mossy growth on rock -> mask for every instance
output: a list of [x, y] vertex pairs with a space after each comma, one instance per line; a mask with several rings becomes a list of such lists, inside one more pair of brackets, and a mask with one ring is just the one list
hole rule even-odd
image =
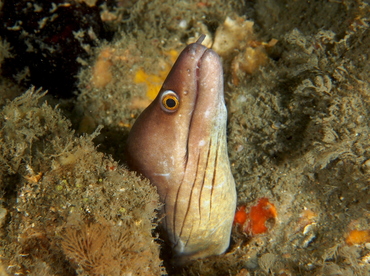
[[159, 247], [150, 233], [155, 226], [155, 211], [160, 205], [156, 191], [154, 187], [119, 165], [110, 157], [98, 152], [92, 141], [99, 132], [99, 127], [93, 134], [77, 137], [70, 128], [70, 122], [61, 115], [57, 108], [52, 108], [45, 102], [41, 104], [45, 93], [31, 89], [2, 108], [0, 119], [0, 178], [1, 208], [5, 218], [1, 220], [1, 247], [2, 265], [10, 274], [53, 275], [138, 275], [161, 275], [164, 271], [159, 255]]

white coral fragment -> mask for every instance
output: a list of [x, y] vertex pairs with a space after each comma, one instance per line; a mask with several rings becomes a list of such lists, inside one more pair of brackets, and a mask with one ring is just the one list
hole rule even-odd
[[212, 46], [212, 49], [217, 52], [221, 56], [225, 56], [227, 55], [236, 49], [241, 49], [241, 43], [246, 43], [246, 41], [251, 40], [253, 36], [253, 26], [254, 22], [245, 19], [239, 16], [236, 20], [230, 19], [232, 18], [227, 17], [224, 23], [220, 26], [218, 28], [215, 35], [214, 42]]

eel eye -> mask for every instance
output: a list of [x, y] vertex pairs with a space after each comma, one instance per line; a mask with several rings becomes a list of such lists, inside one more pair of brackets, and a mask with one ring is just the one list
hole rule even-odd
[[175, 112], [178, 108], [180, 103], [177, 95], [174, 91], [170, 90], [167, 90], [162, 93], [160, 103], [161, 103], [161, 107], [164, 111], [169, 112]]

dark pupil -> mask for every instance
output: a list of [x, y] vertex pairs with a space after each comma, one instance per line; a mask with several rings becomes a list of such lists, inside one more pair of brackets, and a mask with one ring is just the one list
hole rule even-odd
[[170, 108], [172, 108], [176, 106], [176, 104], [175, 100], [170, 98], [171, 99], [167, 99], [166, 101], [166, 105]]

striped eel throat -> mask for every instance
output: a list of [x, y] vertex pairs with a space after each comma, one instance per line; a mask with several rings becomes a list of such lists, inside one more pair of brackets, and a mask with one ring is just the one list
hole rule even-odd
[[164, 204], [163, 208], [164, 216], [160, 224], [166, 234], [164, 240], [170, 245], [177, 260], [182, 263], [193, 259], [221, 254], [225, 252], [229, 245], [232, 225], [236, 204], [235, 182], [231, 173], [227, 149], [226, 132], [227, 112], [224, 101], [223, 82], [223, 71], [219, 56], [212, 50], [200, 44], [205, 36], [201, 36], [196, 43], [188, 45], [181, 53], [166, 79], [157, 97], [140, 115], [133, 126], [129, 135], [127, 152], [129, 166], [149, 179], [157, 188], [161, 200]]

